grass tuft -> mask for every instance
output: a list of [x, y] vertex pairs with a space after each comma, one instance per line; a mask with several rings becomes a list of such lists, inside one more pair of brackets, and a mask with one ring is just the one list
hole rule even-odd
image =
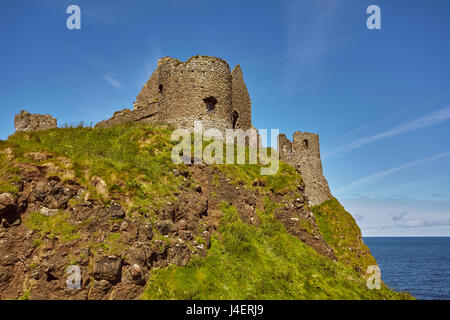
[[[47, 235], [50, 239], [57, 238], [63, 241], [69, 241], [77, 239], [80, 237], [77, 226], [72, 224], [67, 221], [69, 218], [69, 214], [62, 212], [58, 213], [53, 216], [49, 217], [42, 214], [38, 212], [32, 212], [25, 222], [26, 226], [31, 229], [40, 231], [42, 236]], [[36, 239], [33, 246], [38, 247], [42, 242]]]

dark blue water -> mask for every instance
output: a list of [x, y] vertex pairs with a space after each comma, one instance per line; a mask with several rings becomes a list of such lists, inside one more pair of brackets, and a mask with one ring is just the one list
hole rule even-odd
[[381, 270], [381, 278], [388, 286], [398, 291], [405, 291], [410, 293], [418, 299], [427, 299], [450, 300], [450, 237], [364, 237], [364, 241], [370, 249], [373, 255], [376, 259]]

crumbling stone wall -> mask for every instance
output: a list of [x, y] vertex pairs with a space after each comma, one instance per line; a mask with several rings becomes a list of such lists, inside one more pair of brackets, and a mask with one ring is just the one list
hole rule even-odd
[[50, 129], [57, 128], [57, 121], [58, 120], [47, 114], [46, 115], [38, 114], [32, 114], [26, 111], [22, 110], [20, 114], [16, 114], [14, 123], [16, 132], [22, 132], [22, 131], [26, 132], [42, 130], [46, 130]]
[[134, 108], [147, 107], [151, 104], [159, 101], [161, 97], [163, 87], [161, 86], [160, 81], [159, 73], [160, 67], [163, 64], [167, 61], [173, 59], [169, 57], [164, 57], [158, 60], [157, 67], [147, 82], [146, 82], [138, 95], [134, 104]]
[[[154, 114], [150, 121], [170, 123], [179, 128], [193, 129], [194, 121], [201, 120], [203, 125], [203, 129], [216, 128], [223, 132], [227, 129], [236, 128], [241, 128], [245, 130], [252, 128], [251, 119], [251, 101], [243, 77], [242, 71], [239, 65], [235, 67], [232, 73], [227, 62], [219, 58], [214, 57], [197, 55], [184, 62], [169, 57], [165, 57], [158, 60], [158, 66], [137, 96], [133, 111], [127, 115], [117, 115], [112, 119], [105, 121], [100, 125], [112, 125], [125, 121], [139, 121], [142, 113]], [[143, 108], [150, 108], [152, 110], [142, 111]]]
[[240, 128], [244, 130], [244, 131], [252, 128], [251, 113], [251, 102], [250, 98], [240, 65], [236, 65], [232, 72], [232, 88], [233, 122], [236, 128]]
[[159, 84], [159, 68], [157, 68], [152, 74], [148, 81], [144, 85], [142, 89], [138, 95], [134, 104], [134, 108], [148, 107], [150, 103], [158, 101], [159, 97], [159, 92], [158, 88]]
[[279, 135], [278, 144], [280, 159], [295, 167], [302, 176], [305, 183], [305, 192], [312, 206], [318, 205], [327, 200], [332, 198], [328, 183], [323, 174], [322, 164], [320, 156], [319, 137], [317, 134], [296, 131], [294, 134], [292, 143], [288, 140], [284, 134]]
[[129, 122], [138, 122], [153, 123], [158, 122], [159, 118], [158, 117], [158, 103], [151, 103], [145, 107], [140, 107], [133, 110], [127, 109], [115, 112], [112, 118], [97, 123], [95, 127], [103, 127], [103, 128], [121, 124]]

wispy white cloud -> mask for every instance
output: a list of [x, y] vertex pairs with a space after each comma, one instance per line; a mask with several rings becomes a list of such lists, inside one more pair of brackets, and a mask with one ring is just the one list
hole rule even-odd
[[354, 135], [358, 133], [367, 128], [372, 127], [381, 123], [385, 123], [385, 122], [394, 118], [408, 111], [415, 109], [426, 109], [430, 104], [448, 97], [450, 95], [450, 91], [443, 94], [434, 97], [422, 103], [412, 107], [406, 107], [385, 117], [366, 124], [349, 131], [328, 141], [324, 143], [329, 144], [341, 140], [346, 137]]
[[[425, 179], [427, 180], [421, 179], [401, 184], [384, 187], [377, 187], [376, 193], [380, 195], [393, 194], [407, 190], [417, 189], [417, 187], [425, 188], [425, 187], [429, 188], [431, 186], [436, 185], [443, 182], [450, 182], [450, 177], [440, 177], [442, 178]], [[445, 198], [446, 196], [441, 193], [441, 197]], [[430, 195], [433, 198], [437, 198], [434, 196]]]
[[[336, 12], [338, 8], [338, 2], [335, 0], [323, 0], [311, 2], [304, 2], [291, 0], [285, 2], [286, 44], [285, 87], [288, 92], [296, 90], [307, 90], [317, 85], [318, 79], [318, 70], [322, 59], [328, 52], [332, 39], [330, 35], [334, 25]], [[307, 12], [311, 14], [304, 14]]]
[[395, 221], [402, 220], [403, 218], [406, 214], [405, 212], [401, 212], [399, 213], [395, 213], [391, 214], [391, 217], [393, 221]]
[[363, 178], [353, 182], [334, 191], [336, 193], [341, 193], [368, 183], [373, 182], [397, 172], [410, 168], [423, 163], [439, 159], [446, 157], [450, 155], [450, 151], [441, 153], [420, 159], [404, 164], [400, 166], [389, 169]]
[[447, 107], [431, 113], [417, 118], [407, 122], [394, 127], [384, 132], [371, 136], [355, 140], [348, 144], [338, 147], [334, 149], [329, 152], [324, 152], [324, 157], [328, 157], [341, 154], [361, 147], [378, 141], [384, 139], [406, 133], [423, 128], [438, 124], [447, 120], [450, 119], [450, 107]]
[[106, 81], [114, 87], [118, 89], [123, 89], [123, 87], [122, 83], [118, 80], [116, 79], [114, 75], [110, 75], [106, 74], [102, 76]]
[[365, 228], [370, 229], [384, 229], [405, 228], [420, 228], [427, 227], [446, 226], [450, 226], [450, 219], [438, 221], [434, 220], [419, 219], [417, 220], [409, 220], [399, 223], [387, 224], [383, 224], [368, 226]]
[[[446, 236], [450, 235], [450, 226], [444, 224], [449, 220], [450, 214], [450, 200], [446, 199], [432, 199], [425, 197], [418, 198], [414, 196], [402, 197], [378, 196], [354, 195], [350, 197], [341, 198], [340, 200], [345, 209], [354, 216], [364, 216], [364, 220], [359, 220], [358, 223], [362, 231], [364, 236], [432, 236], [442, 235]], [[402, 218], [397, 220], [392, 218], [397, 216]], [[430, 228], [433, 223], [436, 228]]]

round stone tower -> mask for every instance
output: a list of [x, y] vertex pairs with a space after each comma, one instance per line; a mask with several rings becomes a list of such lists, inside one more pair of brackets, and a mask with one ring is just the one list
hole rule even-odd
[[233, 121], [232, 116], [232, 78], [230, 68], [227, 62], [219, 58], [206, 56], [195, 56], [184, 62], [171, 58], [162, 58], [158, 63], [159, 80], [158, 85], [158, 118], [167, 123], [173, 124], [177, 127], [188, 129], [193, 128], [194, 121], [202, 121], [203, 129], [216, 128], [223, 132], [232, 126]]
[[224, 133], [226, 129], [241, 129], [245, 130], [253, 128], [251, 121], [251, 101], [244, 80], [242, 70], [238, 64], [231, 73], [229, 65], [225, 60], [215, 57], [198, 55], [190, 58], [185, 63], [170, 57], [164, 57], [158, 60], [158, 66], [137, 96], [133, 111], [122, 116], [106, 121], [105, 125], [127, 121], [160, 122], [172, 124], [176, 127], [193, 131], [195, 121], [202, 121], [204, 131], [210, 128], [215, 128]]

